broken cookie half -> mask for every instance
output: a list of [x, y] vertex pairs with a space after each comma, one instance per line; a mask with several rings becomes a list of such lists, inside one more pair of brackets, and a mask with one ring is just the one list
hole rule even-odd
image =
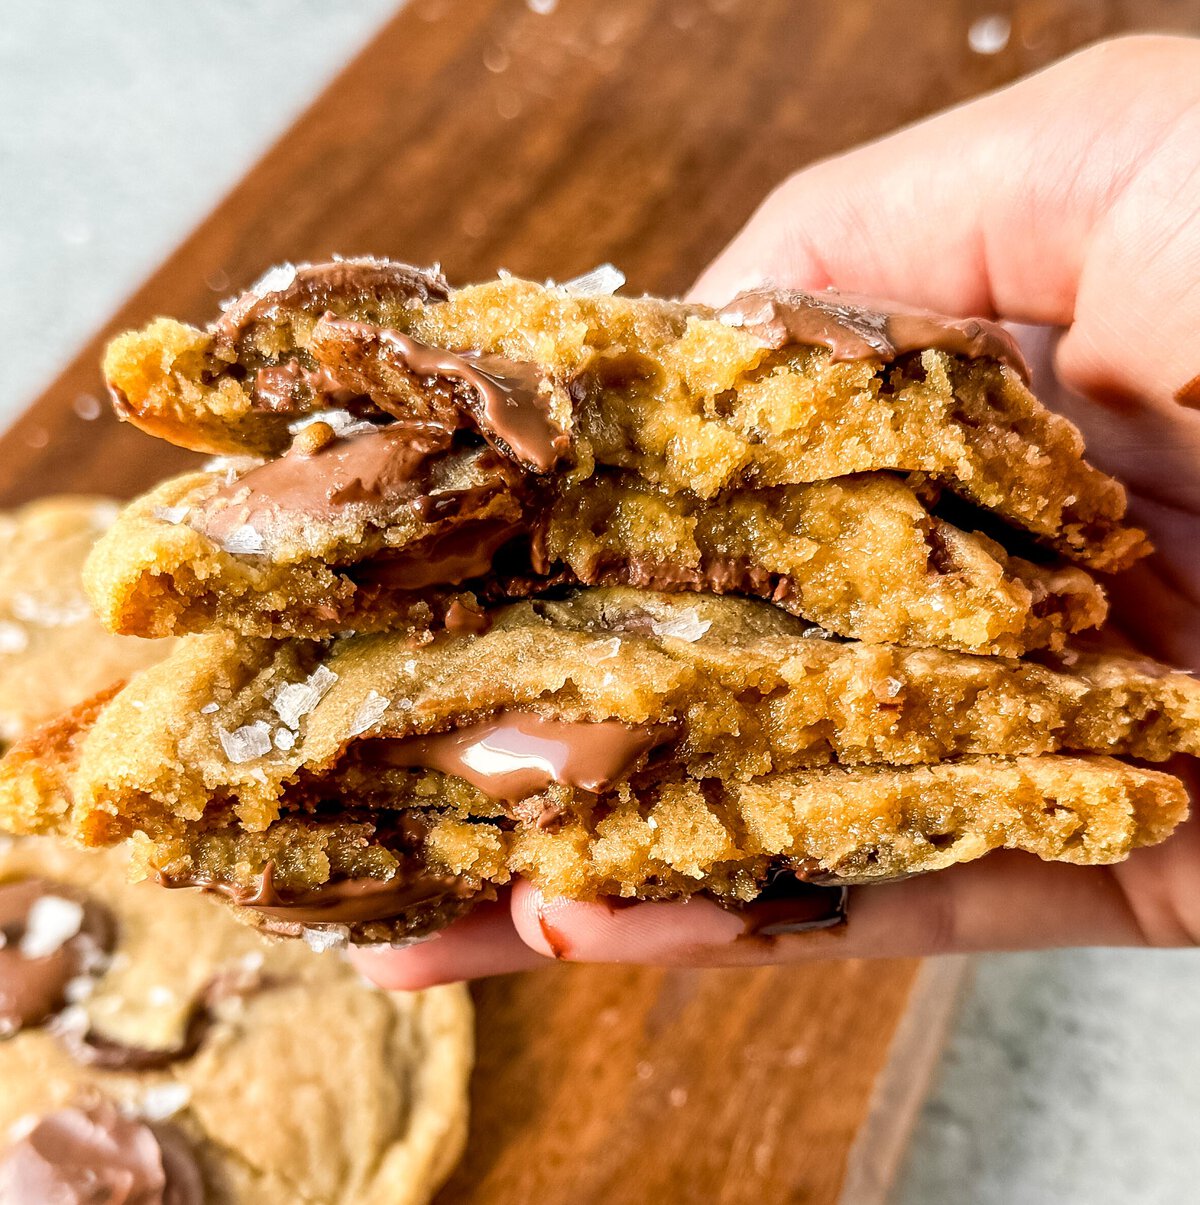
[[129, 509], [92, 560], [87, 585], [102, 617], [114, 630], [152, 636], [225, 625], [250, 634], [324, 636], [346, 628], [436, 630], [488, 604], [574, 583], [743, 594], [765, 598], [847, 637], [1008, 654], [1049, 646], [1104, 619], [1103, 593], [1083, 569], [1118, 570], [1146, 551], [1142, 533], [1124, 524], [1124, 489], [1086, 462], [1078, 433], [1029, 394], [1018, 350], [1000, 326], [875, 305], [837, 294], [749, 293], [721, 311], [646, 298], [629, 300], [507, 278], [453, 291], [440, 276], [384, 261], [360, 260], [274, 270], [203, 330], [164, 319], [113, 341], [104, 364], [117, 413], [155, 435], [226, 458], [208, 471], [173, 480]]
[[823, 638], [777, 608], [755, 601], [597, 588], [498, 609], [483, 635], [442, 635], [420, 647], [395, 632], [313, 641], [270, 641], [221, 632], [185, 639], [170, 659], [18, 744], [0, 766], [0, 823], [15, 832], [56, 832], [93, 846], [133, 839], [141, 872], [170, 887], [197, 887], [221, 894], [258, 925], [283, 933], [324, 924], [360, 941], [395, 940], [440, 928], [519, 873], [556, 895], [674, 898], [702, 891], [731, 902], [753, 898], [770, 874], [783, 867], [813, 882], [866, 882], [940, 868], [1007, 846], [1065, 862], [1107, 863], [1166, 837], [1187, 811], [1186, 793], [1175, 777], [1118, 759], [1161, 762], [1177, 752], [1200, 753], [1200, 683], [1138, 658], [1077, 652], [1039, 662]]

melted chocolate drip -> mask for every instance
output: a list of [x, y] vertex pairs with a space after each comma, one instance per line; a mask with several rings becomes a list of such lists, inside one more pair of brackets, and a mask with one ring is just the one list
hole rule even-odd
[[476, 889], [457, 876], [441, 874], [416, 866], [397, 873], [389, 880], [367, 877], [336, 880], [299, 893], [282, 892], [275, 884], [275, 864], [268, 861], [255, 888], [220, 881], [205, 875], [170, 876], [160, 872], [155, 877], [159, 885], [170, 888], [193, 888], [220, 895], [239, 907], [245, 907], [269, 917], [299, 924], [352, 924], [398, 918], [415, 906], [447, 898], [463, 899], [476, 894]]
[[832, 290], [822, 293], [809, 293], [796, 290], [759, 289], [743, 292], [718, 312], [721, 319], [751, 333], [775, 350], [791, 344], [825, 346], [837, 362], [878, 359], [888, 363], [901, 355], [931, 347], [968, 358], [990, 358], [1006, 364], [1028, 381], [1030, 372], [1015, 340], [1001, 325], [979, 318], [956, 319], [915, 307]]
[[461, 778], [494, 800], [513, 803], [542, 791], [554, 783], [601, 794], [626, 777], [642, 757], [674, 734], [670, 725], [632, 726], [617, 720], [570, 722], [515, 711], [481, 722], [444, 733], [366, 743], [362, 755], [391, 766], [428, 768]]

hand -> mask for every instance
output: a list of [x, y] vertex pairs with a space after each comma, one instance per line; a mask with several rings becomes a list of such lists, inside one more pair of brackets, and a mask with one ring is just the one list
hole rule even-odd
[[[1082, 427], [1092, 460], [1128, 483], [1133, 517], [1151, 533], [1159, 552], [1120, 579], [1114, 591], [1114, 622], [1137, 648], [1185, 668], [1200, 668], [1200, 332], [1200, 41], [1146, 37], [1101, 44], [995, 94], [798, 173], [778, 187], [696, 285], [695, 297], [718, 305], [741, 288], [764, 282], [816, 290], [831, 285], [962, 315], [985, 314], [1062, 329], [1033, 350], [1058, 377], [1035, 380], [1036, 391]], [[742, 919], [706, 899], [620, 908], [544, 898], [526, 882], [426, 943], [403, 951], [362, 951], [358, 967], [385, 986], [406, 988], [536, 966], [555, 956], [584, 961], [722, 965], [1076, 945], [1176, 945], [1200, 941], [1200, 821], [1190, 821], [1165, 843], [1114, 867], [1075, 867], [1004, 852], [919, 879], [852, 890], [846, 926], [746, 943]]]

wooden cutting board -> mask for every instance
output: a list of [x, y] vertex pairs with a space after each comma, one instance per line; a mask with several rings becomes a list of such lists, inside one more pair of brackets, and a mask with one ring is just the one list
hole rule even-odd
[[[187, 456], [94, 413], [100, 348], [106, 335], [162, 312], [204, 322], [223, 299], [275, 261], [369, 253], [442, 264], [451, 279], [465, 282], [503, 269], [562, 280], [609, 260], [626, 271], [632, 291], [679, 292], [737, 228], [767, 189], [794, 168], [1035, 68], [1076, 45], [1139, 23], [1198, 27], [1195, 3], [1071, 0], [917, 5], [903, 0], [562, 0], [412, 0], [0, 440], [0, 505], [55, 491], [101, 491], [128, 496], [189, 462]], [[643, 1202], [818, 1202], [883, 1200], [899, 1163], [964, 975], [961, 962], [892, 961], [736, 973], [568, 966], [478, 984], [479, 1058], [469, 1150], [441, 1202], [638, 1205]], [[970, 23], [988, 14], [1012, 19], [1011, 36], [999, 54], [980, 55], [967, 44]], [[196, 172], [221, 155], [221, 147], [196, 146]]]

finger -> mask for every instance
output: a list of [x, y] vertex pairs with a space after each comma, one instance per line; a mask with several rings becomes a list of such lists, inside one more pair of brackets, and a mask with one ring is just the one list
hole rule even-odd
[[575, 961], [717, 966], [800, 962], [824, 959], [922, 956], [947, 953], [1086, 945], [1144, 945], [1148, 938], [1114, 876], [1105, 868], [1048, 864], [1022, 853], [995, 853], [977, 862], [900, 882], [850, 889], [844, 925], [787, 932], [777, 902], [772, 904], [772, 933], [760, 931], [754, 903], [735, 913], [699, 895], [681, 903], [642, 903], [627, 907], [548, 899], [526, 884], [513, 893], [513, 911], [517, 932], [538, 953]]
[[356, 969], [379, 986], [389, 990], [416, 990], [442, 984], [546, 966], [547, 959], [521, 940], [514, 927], [507, 897], [483, 905], [427, 940], [407, 948], [395, 949], [385, 946], [353, 948], [349, 956]]
[[827, 285], [896, 298], [951, 313], [995, 313], [1024, 322], [1074, 324], [1060, 351], [1060, 365], [1078, 388], [1168, 401], [1199, 369], [1191, 333], [1200, 325], [1200, 213], [1191, 201], [1200, 185], [1200, 41], [1144, 37], [1104, 43], [1000, 92], [803, 171], [779, 187], [696, 285], [695, 296], [718, 305], [741, 288], [763, 282], [818, 289]]

